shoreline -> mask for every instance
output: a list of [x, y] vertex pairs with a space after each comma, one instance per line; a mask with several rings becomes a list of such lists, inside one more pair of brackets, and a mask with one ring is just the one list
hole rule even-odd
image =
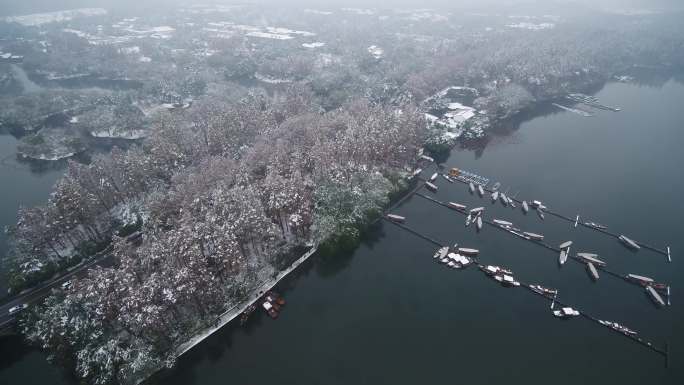
[[[213, 324], [200, 330], [196, 333], [187, 341], [179, 345], [175, 350], [175, 358], [177, 359], [227, 324], [239, 316], [250, 306], [263, 297], [264, 293], [270, 290], [312, 256], [318, 250], [318, 246], [314, 245], [310, 250], [305, 253], [284, 270], [280, 271], [276, 277], [270, 279], [254, 289], [250, 294], [247, 299], [236, 304], [218, 316]], [[151, 370], [132, 383], [136, 385], [142, 384], [154, 375], [165, 369], [164, 365]]]

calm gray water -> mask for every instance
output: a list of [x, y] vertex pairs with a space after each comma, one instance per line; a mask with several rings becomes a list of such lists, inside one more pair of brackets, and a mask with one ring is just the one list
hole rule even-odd
[[[480, 234], [463, 226], [463, 217], [415, 196], [396, 211], [408, 218], [407, 224], [439, 240], [481, 249], [481, 262], [504, 265], [514, 270], [520, 280], [559, 288], [564, 301], [597, 317], [622, 322], [658, 345], [671, 344], [671, 368], [665, 369], [663, 357], [585, 319], [562, 321], [551, 316], [547, 302], [523, 289], [504, 289], [476, 270], [453, 271], [432, 262], [434, 246], [389, 224], [382, 225], [353, 253], [335, 258], [315, 258], [280, 288], [289, 304], [276, 322], [259, 313], [246, 328], [234, 327], [220, 331], [181, 359], [177, 367], [155, 378], [155, 384], [405, 384], [449, 382], [472, 384], [510, 383], [599, 384], [675, 384], [684, 381], [684, 370], [678, 364], [684, 356], [683, 291], [676, 278], [683, 275], [681, 227], [684, 207], [680, 202], [684, 182], [681, 177], [684, 112], [684, 84], [670, 82], [656, 88], [611, 83], [596, 95], [605, 103], [622, 107], [622, 113], [602, 112], [589, 119], [565, 111], [535, 118], [491, 141], [483, 152], [455, 151], [445, 165], [474, 171], [498, 181], [519, 198], [543, 200], [552, 210], [607, 224], [613, 230], [658, 246], [672, 246], [674, 263], [646, 249], [634, 254], [612, 239], [548, 216], [546, 222], [469, 195], [465, 186], [439, 180], [438, 198], [488, 207], [486, 216], [510, 220], [523, 229], [546, 235], [548, 243], [575, 240], [574, 250], [597, 251], [614, 271], [652, 276], [673, 285], [673, 306], [657, 310], [639, 288], [605, 274], [594, 284], [582, 266], [571, 261], [559, 270], [556, 254], [486, 226]], [[39, 353], [20, 349], [16, 340], [3, 343], [0, 383], [75, 383], [43, 362]]]

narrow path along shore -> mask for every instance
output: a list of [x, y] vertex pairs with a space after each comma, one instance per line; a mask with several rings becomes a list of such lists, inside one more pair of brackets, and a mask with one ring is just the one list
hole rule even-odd
[[[317, 251], [317, 245], [313, 247], [290, 265], [287, 269], [280, 271], [276, 277], [268, 280], [258, 287], [253, 290], [249, 298], [235, 305], [217, 317], [214, 323], [207, 327], [197, 332], [190, 340], [178, 346], [175, 352], [175, 357], [180, 357], [234, 319], [239, 316], [250, 306], [259, 300], [266, 292], [270, 290], [283, 279], [303, 263]], [[145, 381], [162, 368], [157, 368], [135, 382], [136, 385]]]

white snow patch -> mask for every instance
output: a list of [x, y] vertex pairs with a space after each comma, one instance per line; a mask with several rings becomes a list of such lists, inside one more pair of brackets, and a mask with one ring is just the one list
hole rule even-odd
[[77, 17], [85, 17], [89, 16], [106, 15], [108, 10], [101, 8], [81, 8], [77, 9], [43, 13], [38, 13], [19, 16], [12, 16], [4, 18], [6, 22], [15, 22], [27, 26], [37, 26], [48, 23], [69, 21]]
[[321, 42], [315, 42], [311, 43], [303, 43], [302, 46], [306, 48], [316, 48], [325, 46], [325, 43]]
[[377, 59], [380, 59], [384, 54], [384, 50], [381, 48], [375, 45], [372, 45], [367, 48], [367, 49], [370, 54]]
[[541, 23], [537, 24], [526, 22], [521, 22], [519, 23], [506, 25], [507, 27], [521, 29], [535, 30], [539, 30], [550, 29], [555, 27], [555, 23]]
[[304, 12], [307, 13], [322, 15], [330, 15], [334, 12], [327, 11], [324, 11], [313, 9], [305, 9]]
[[247, 36], [262, 38], [265, 38], [279, 40], [287, 40], [295, 38], [293, 36], [273, 33], [270, 33], [254, 31], [255, 32], [251, 32], [247, 33]]

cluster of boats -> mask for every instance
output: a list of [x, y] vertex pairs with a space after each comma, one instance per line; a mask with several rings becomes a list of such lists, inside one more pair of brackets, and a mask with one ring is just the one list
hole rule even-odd
[[637, 332], [628, 328], [628, 327], [622, 325], [616, 322], [609, 321], [603, 320], [598, 320], [598, 322], [619, 332], [629, 336], [633, 336], [637, 335]]
[[459, 248], [454, 244], [453, 251], [450, 252], [450, 248], [447, 246], [442, 247], [437, 250], [433, 256], [437, 261], [446, 265], [451, 268], [458, 269], [465, 268], [471, 265], [474, 261], [473, 256], [476, 256], [479, 252], [479, 250], [470, 248]]
[[483, 221], [482, 216], [484, 212], [484, 207], [477, 207], [470, 210], [466, 218], [465, 225], [466, 227], [470, 225], [471, 223], [475, 223], [478, 231], [482, 229], [483, 225]]
[[575, 317], [580, 315], [579, 311], [574, 309], [571, 307], [562, 307], [561, 309], [553, 311], [553, 315], [560, 318], [566, 318], [564, 319]]
[[494, 219], [492, 222], [501, 228], [515, 235], [528, 240], [539, 241], [543, 241], [544, 237], [543, 235], [535, 233], [523, 231], [513, 226], [513, 223], [511, 222], [499, 219]]
[[264, 297], [262, 303], [262, 307], [270, 317], [274, 319], [278, 317], [282, 307], [285, 305], [285, 301], [283, 297], [272, 291], [268, 291]]
[[260, 300], [253, 303], [248, 307], [244, 310], [240, 317], [240, 324], [243, 325], [248, 321], [249, 317], [257, 308], [259, 302], [266, 313], [273, 319], [277, 318], [282, 308], [286, 303], [284, 298], [277, 293], [272, 291], [268, 291]]
[[667, 299], [667, 304], [670, 305], [670, 287], [665, 284], [656, 282], [651, 278], [639, 275], [633, 274], [628, 274], [625, 278], [630, 281], [634, 282], [644, 287], [646, 292], [653, 301], [659, 306], [665, 306], [666, 304], [661, 295], [662, 294], [666, 295]]
[[516, 287], [521, 285], [514, 277], [512, 271], [499, 266], [491, 265], [487, 265], [485, 266], [480, 266], [480, 268], [486, 275], [490, 277], [504, 286], [509, 287]]

